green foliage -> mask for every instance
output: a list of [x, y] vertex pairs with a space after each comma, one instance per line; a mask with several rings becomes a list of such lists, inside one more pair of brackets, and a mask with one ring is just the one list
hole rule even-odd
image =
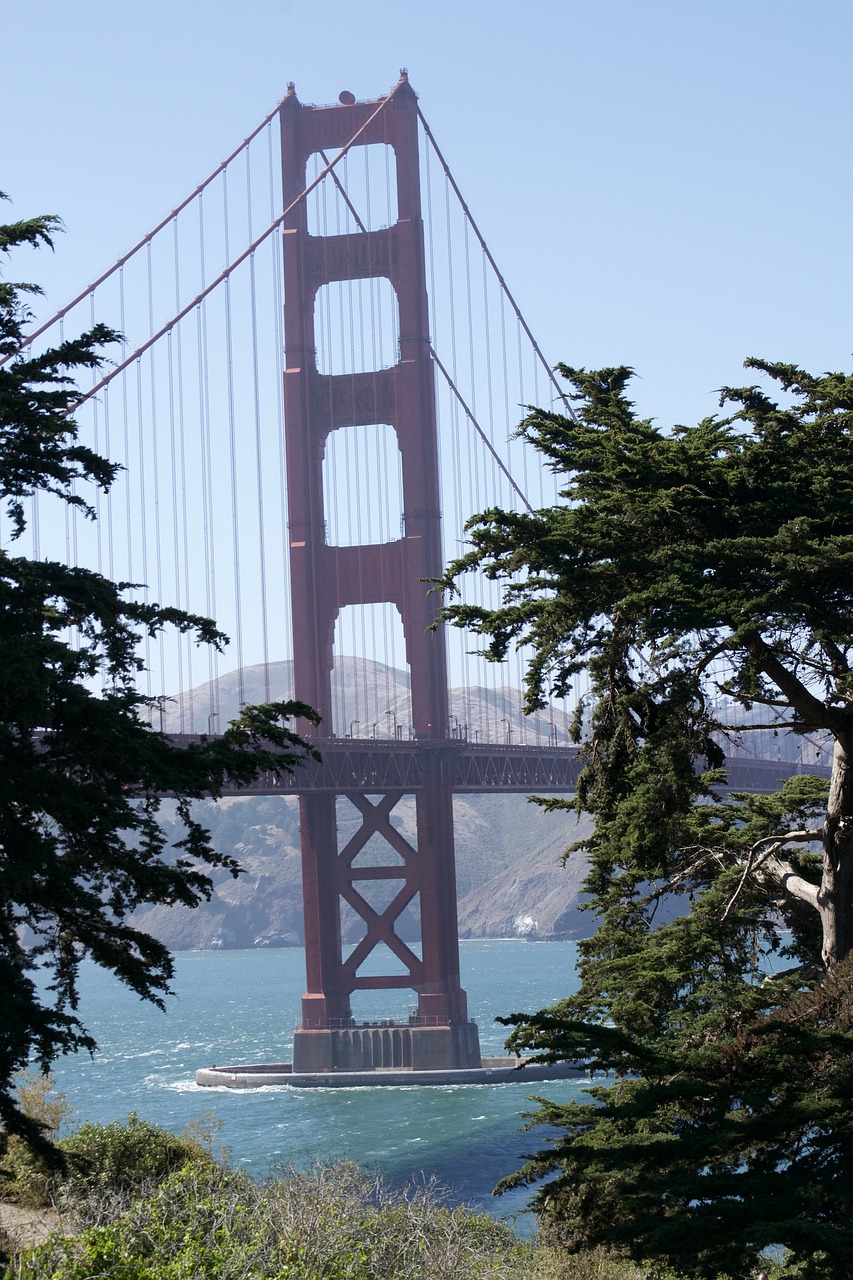
[[[79, 962], [87, 955], [144, 998], [161, 1005], [173, 972], [167, 948], [126, 922], [141, 904], [197, 904], [211, 894], [210, 866], [237, 875], [235, 860], [215, 850], [191, 806], [201, 796], [218, 796], [226, 778], [245, 785], [261, 770], [291, 771], [309, 748], [284, 722], [293, 715], [315, 720], [313, 711], [293, 702], [247, 708], [221, 736], [179, 747], [150, 727], [157, 703], [138, 691], [140, 640], [173, 626], [217, 647], [226, 641], [210, 620], [132, 599], [129, 583], [113, 583], [90, 570], [12, 554], [11, 548], [26, 526], [28, 498], [46, 493], [92, 517], [86, 487], [108, 490], [117, 469], [77, 440], [75, 370], [99, 367], [116, 335], [101, 326], [37, 355], [20, 346], [35, 287], [0, 281], [0, 501], [9, 525], [0, 563], [0, 909], [0, 1122], [38, 1143], [40, 1130], [16, 1106], [11, 1085], [14, 1073], [33, 1061], [45, 1069], [60, 1053], [96, 1047], [77, 1014]], [[0, 253], [25, 244], [50, 246], [57, 219], [43, 218], [0, 227]], [[170, 797], [183, 828], [177, 857], [172, 856], [158, 814], [165, 796]]]
[[[53, 1153], [36, 1150], [18, 1133], [0, 1135], [0, 1198], [27, 1208], [41, 1208], [51, 1204], [51, 1189], [57, 1166]], [[23, 1115], [38, 1127], [49, 1143], [55, 1143], [61, 1131], [70, 1121], [72, 1111], [64, 1095], [56, 1090], [54, 1081], [50, 1073], [18, 1072], [13, 1081], [16, 1103]]]
[[670, 1273], [656, 1267], [648, 1268], [633, 1263], [618, 1251], [596, 1247], [572, 1254], [567, 1253], [559, 1224], [543, 1220], [538, 1233], [536, 1267], [530, 1275], [530, 1280], [676, 1280]]
[[[559, 1106], [543, 1099], [534, 1121], [558, 1126], [559, 1136], [506, 1183], [516, 1185], [554, 1175], [536, 1194], [545, 1219], [556, 1219], [566, 1248], [582, 1247], [597, 1238], [644, 1256], [665, 1258], [689, 1275], [737, 1274], [747, 1262], [755, 1266], [762, 1249], [785, 1241], [804, 1278], [845, 1277], [853, 1248], [853, 1188], [849, 1177], [853, 1124], [849, 1103], [853, 1081], [853, 961], [850, 957], [818, 987], [728, 1037], [660, 1042], [641, 1056], [634, 1042], [613, 1043], [612, 1066], [621, 1071], [632, 1062], [639, 1074], [587, 1090], [592, 1101]], [[583, 1043], [573, 1024], [554, 1018], [548, 1052], [571, 1055]], [[608, 1058], [603, 1035], [596, 1044], [600, 1066], [606, 1067]]]
[[140, 1118], [132, 1112], [125, 1123], [115, 1121], [108, 1124], [86, 1123], [59, 1144], [65, 1160], [65, 1172], [52, 1183], [52, 1198], [66, 1208], [72, 1208], [76, 1216], [88, 1220], [114, 1216], [117, 1210], [154, 1187], [173, 1173], [188, 1165], [213, 1166], [214, 1160], [206, 1145], [193, 1136], [177, 1135]]
[[63, 1127], [69, 1126], [73, 1112], [64, 1094], [56, 1088], [55, 1080], [50, 1073], [25, 1071], [17, 1074], [14, 1081], [14, 1086], [18, 1105], [25, 1114], [39, 1123], [46, 1134], [57, 1139]]
[[[469, 522], [471, 550], [450, 566], [443, 584], [451, 594], [444, 616], [482, 637], [487, 655], [498, 661], [516, 644], [532, 647], [525, 694], [531, 710], [589, 674], [590, 694], [575, 721], [585, 763], [575, 800], [541, 802], [592, 813], [595, 831], [567, 853], [589, 859], [586, 886], [599, 927], [580, 947], [581, 991], [554, 1009], [511, 1018], [513, 1049], [534, 1051], [544, 1060], [575, 1058], [616, 1081], [591, 1088], [591, 1102], [561, 1107], [543, 1101], [535, 1120], [557, 1127], [558, 1136], [511, 1181], [539, 1182], [538, 1203], [569, 1250], [602, 1244], [706, 1278], [753, 1265], [765, 1244], [787, 1244], [792, 1272], [810, 1277], [848, 1275], [852, 1135], [844, 1111], [852, 1043], [848, 1018], [853, 922], [853, 376], [812, 376], [792, 366], [748, 361], [781, 388], [781, 404], [753, 386], [722, 391], [732, 416], [666, 432], [637, 417], [626, 393], [630, 369], [560, 369], [576, 390], [577, 418], [534, 409], [519, 429], [563, 481], [560, 505], [530, 514], [487, 510]], [[726, 742], [768, 732], [816, 733], [833, 747], [832, 782], [799, 775], [770, 797], [725, 792]], [[453, 598], [461, 576], [476, 569], [501, 585], [502, 602], [491, 610]]]
[[49, 1160], [17, 1134], [8, 1135], [0, 1165], [3, 1199], [25, 1208], [59, 1208], [85, 1223], [112, 1217], [173, 1172], [190, 1163], [212, 1166], [215, 1132], [203, 1116], [178, 1135], [143, 1120], [132, 1112], [126, 1122], [112, 1122], [106, 1125], [88, 1122], [57, 1142], [60, 1125], [67, 1120], [68, 1111], [60, 1094], [34, 1107], [26, 1095], [38, 1087], [27, 1082], [17, 1088], [17, 1100], [27, 1118], [43, 1125], [43, 1131], [56, 1147]]
[[475, 1276], [511, 1280], [530, 1274], [537, 1252], [488, 1216], [443, 1207], [428, 1188], [407, 1197], [390, 1193], [380, 1181], [347, 1163], [320, 1167], [308, 1172], [284, 1169], [279, 1177], [258, 1185], [244, 1173], [192, 1162], [162, 1181], [151, 1193], [134, 1201], [117, 1219], [90, 1227], [74, 1238], [55, 1238], [18, 1259], [13, 1273], [17, 1280], [83, 1280], [99, 1274], [114, 1280], [327, 1280], [475, 1280]]

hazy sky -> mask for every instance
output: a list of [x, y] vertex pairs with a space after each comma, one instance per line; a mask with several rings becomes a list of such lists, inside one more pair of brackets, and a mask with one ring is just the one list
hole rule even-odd
[[293, 79], [303, 102], [331, 103], [345, 87], [364, 99], [389, 91], [405, 65], [431, 126], [496, 257], [549, 359], [588, 365], [625, 362], [639, 370], [636, 396], [643, 410], [665, 422], [694, 420], [715, 407], [714, 387], [741, 379], [741, 359], [752, 354], [800, 362], [811, 369], [850, 367], [853, 338], [851, 246], [853, 6], [842, 0], [610, 0], [533, 0], [525, 6], [500, 0], [366, 0], [300, 4], [293, 0], [152, 0], [136, 6], [105, 0], [4, 5], [2, 24], [5, 125], [0, 153], [0, 187], [14, 197], [14, 215], [59, 212], [68, 227], [55, 258], [18, 256], [15, 275], [39, 279], [48, 289], [47, 315], [138, 238], [214, 167], [276, 103]]

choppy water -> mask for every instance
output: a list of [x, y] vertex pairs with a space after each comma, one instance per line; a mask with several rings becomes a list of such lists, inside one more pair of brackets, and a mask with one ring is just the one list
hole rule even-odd
[[[519, 1133], [531, 1092], [568, 1101], [583, 1085], [576, 1082], [366, 1089], [297, 1090], [282, 1086], [249, 1091], [198, 1088], [193, 1080], [196, 1068], [213, 1063], [290, 1060], [293, 1030], [304, 985], [304, 952], [297, 949], [179, 953], [174, 996], [165, 1014], [146, 1005], [91, 965], [84, 970], [82, 1016], [101, 1046], [94, 1060], [82, 1054], [57, 1063], [55, 1078], [81, 1120], [125, 1119], [129, 1111], [174, 1130], [211, 1109], [221, 1122], [220, 1139], [232, 1149], [234, 1162], [263, 1177], [277, 1160], [308, 1163], [315, 1158], [348, 1157], [368, 1167], [382, 1166], [396, 1183], [418, 1174], [437, 1175], [461, 1200], [482, 1206], [501, 1217], [519, 1213], [528, 1195], [521, 1190], [495, 1200], [490, 1195], [498, 1179], [519, 1166], [524, 1153], [542, 1144], [543, 1133]], [[506, 1030], [493, 1022], [497, 1014], [541, 1008], [574, 989], [575, 944], [495, 940], [461, 944], [462, 977], [471, 1013], [479, 1024], [483, 1053], [501, 1053]], [[395, 1006], [396, 992], [372, 994], [377, 1007], [358, 1006], [357, 1015], [405, 1016], [405, 1008]]]

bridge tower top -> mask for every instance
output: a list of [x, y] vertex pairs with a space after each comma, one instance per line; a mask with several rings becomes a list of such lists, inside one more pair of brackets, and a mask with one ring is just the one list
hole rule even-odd
[[[282, 165], [285, 209], [292, 207], [283, 224], [285, 288], [285, 401], [289, 524], [294, 626], [294, 674], [296, 695], [323, 714], [324, 734], [333, 733], [330, 682], [335, 621], [342, 606], [391, 602], [401, 615], [412, 685], [412, 719], [416, 736], [444, 740], [449, 726], [444, 631], [434, 626], [439, 603], [426, 584], [443, 571], [434, 371], [431, 359], [419, 171], [417, 100], [405, 72], [388, 97], [368, 102], [345, 101], [330, 107], [303, 106], [291, 87], [281, 105]], [[392, 427], [402, 456], [403, 536], [391, 542], [339, 547], [327, 544], [322, 475], [326, 441], [331, 432], [372, 425]], [[359, 231], [322, 237], [309, 234], [306, 201], [296, 199], [306, 186], [306, 167], [310, 154], [373, 144], [389, 145], [394, 154], [397, 221], [390, 226], [368, 231], [353, 208]], [[315, 313], [319, 290], [334, 282], [372, 279], [383, 276], [394, 290], [399, 318], [398, 360], [393, 366], [343, 374], [320, 373], [316, 361]]]

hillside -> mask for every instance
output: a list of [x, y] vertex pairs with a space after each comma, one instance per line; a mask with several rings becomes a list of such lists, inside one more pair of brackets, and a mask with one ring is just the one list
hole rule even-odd
[[[532, 939], [584, 937], [592, 933], [593, 921], [588, 914], [580, 910], [586, 863], [582, 856], [573, 856], [563, 865], [561, 855], [568, 846], [588, 829], [588, 821], [576, 822], [573, 815], [545, 815], [529, 806], [522, 817], [531, 845], [488, 880], [474, 887], [460, 898], [458, 912], [460, 937], [472, 938], [525, 936]], [[535, 831], [541, 819], [542, 832]], [[542, 843], [534, 843], [540, 834]]]
[[[411, 715], [408, 673], [369, 659], [340, 656], [332, 674], [333, 736], [384, 739], [409, 736]], [[240, 704], [287, 700], [293, 697], [293, 662], [288, 660], [250, 666], [221, 675], [214, 684], [203, 683], [188, 691], [164, 700], [163, 728], [168, 732], [217, 732], [239, 713]], [[495, 685], [491, 687], [452, 688], [448, 693], [451, 733], [477, 742], [548, 743], [554, 739], [567, 746], [569, 717], [565, 708], [557, 705], [528, 717], [522, 711], [522, 692], [515, 687]]]
[[[518, 795], [457, 797], [454, 803], [460, 931], [462, 937], [547, 936], [577, 936], [586, 926], [586, 916], [576, 916], [580, 874], [576, 864], [560, 866], [560, 852], [577, 836], [573, 815], [544, 814]], [[200, 807], [218, 848], [233, 852], [245, 869], [237, 881], [219, 870], [213, 873], [215, 888], [211, 901], [192, 911], [182, 906], [146, 908], [135, 913], [133, 923], [158, 937], [174, 950], [301, 945], [303, 934], [297, 800], [291, 796], [230, 798]], [[403, 832], [414, 823], [414, 801], [406, 797], [397, 808]], [[345, 939], [352, 942], [360, 935], [357, 920], [347, 907], [343, 917]], [[402, 919], [399, 932], [406, 938], [416, 937], [416, 924]], [[344, 833], [351, 820], [343, 811], [340, 821]]]

